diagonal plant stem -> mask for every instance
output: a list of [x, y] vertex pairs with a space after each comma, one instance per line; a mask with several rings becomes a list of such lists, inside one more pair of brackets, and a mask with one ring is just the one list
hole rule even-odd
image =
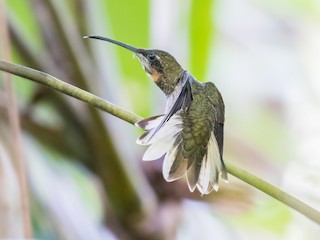
[[64, 82], [50, 75], [43, 72], [26, 67], [19, 65], [0, 60], [0, 70], [11, 73], [18, 76], [29, 79], [33, 81], [49, 87], [67, 95], [71, 96], [98, 108], [115, 116], [123, 120], [132, 124], [142, 119], [143, 118], [133, 113], [129, 112], [90, 93], [81, 89]]
[[320, 212], [313, 208], [296, 198], [284, 191], [280, 189], [258, 177], [252, 174], [247, 171], [227, 162], [226, 164], [227, 172], [242, 180], [252, 186], [262, 191], [272, 197], [287, 205], [306, 216], [320, 225]]
[[[0, 60], [0, 70], [25, 78], [41, 84], [51, 88], [62, 93], [78, 99], [113, 115], [129, 123], [133, 124], [142, 119], [140, 116], [125, 110], [88, 92], [64, 82], [48, 74], [30, 68]], [[226, 168], [229, 173], [274, 198], [299, 212], [320, 225], [320, 212], [289, 194], [281, 190], [273, 185], [250, 173], [230, 163], [226, 162]]]

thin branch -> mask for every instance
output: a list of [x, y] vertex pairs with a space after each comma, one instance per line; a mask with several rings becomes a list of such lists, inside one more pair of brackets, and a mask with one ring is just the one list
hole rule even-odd
[[[49, 87], [67, 95], [71, 96], [96, 107], [117, 117], [129, 123], [133, 124], [142, 119], [142, 118], [100, 98], [90, 93], [73, 86], [45, 73], [32, 69], [0, 60], [0, 70], [11, 73], [18, 76], [29, 79], [33, 81]], [[263, 192], [294, 209], [320, 225], [320, 212], [285, 192], [250, 173], [230, 163], [226, 162], [227, 171], [231, 174]]]
[[33, 81], [49, 87], [67, 95], [71, 96], [98, 108], [115, 116], [123, 120], [132, 124], [142, 119], [141, 117], [133, 113], [127, 111], [92, 94], [88, 92], [73, 86], [58, 79], [50, 75], [43, 72], [26, 67], [19, 65], [0, 60], [0, 70], [11, 73], [18, 76], [29, 79]]
[[262, 191], [272, 197], [287, 205], [306, 216], [320, 225], [320, 212], [313, 208], [296, 198], [282, 190], [254, 175], [243, 169], [239, 168], [232, 164], [228, 163], [227, 162], [226, 166], [229, 173], [238, 178], [242, 180], [252, 186]]

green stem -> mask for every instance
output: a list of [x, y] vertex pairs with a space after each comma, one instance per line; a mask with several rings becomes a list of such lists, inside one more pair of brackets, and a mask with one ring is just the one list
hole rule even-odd
[[43, 72], [26, 67], [19, 65], [0, 60], [0, 70], [19, 76], [25, 78], [29, 79], [33, 81], [49, 87], [67, 95], [71, 96], [89, 104], [113, 115], [129, 123], [133, 124], [143, 118], [135, 114], [125, 110], [90, 93], [62, 81], [50, 75]]
[[233, 165], [233, 164], [225, 162], [226, 167], [228, 172], [234, 176], [242, 180], [252, 186], [258, 189], [272, 197], [301, 213], [317, 223], [320, 224], [320, 212], [301, 201], [291, 195], [269, 183], [254, 175], [250, 173], [245, 170]]
[[[0, 70], [11, 73], [18, 76], [29, 79], [49, 87], [67, 95], [71, 96], [98, 108], [115, 116], [129, 123], [133, 124], [142, 119], [142, 118], [100, 98], [90, 93], [73, 86], [45, 73], [29, 68], [0, 60]], [[292, 208], [319, 224], [320, 224], [320, 212], [287, 193], [246, 171], [227, 162], [226, 165], [227, 171], [234, 176], [240, 179]]]

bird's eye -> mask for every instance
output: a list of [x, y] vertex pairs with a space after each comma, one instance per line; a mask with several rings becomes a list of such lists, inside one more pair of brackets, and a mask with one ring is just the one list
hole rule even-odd
[[147, 59], [150, 61], [152, 61], [156, 60], [156, 55], [153, 53], [151, 52], [147, 54]]

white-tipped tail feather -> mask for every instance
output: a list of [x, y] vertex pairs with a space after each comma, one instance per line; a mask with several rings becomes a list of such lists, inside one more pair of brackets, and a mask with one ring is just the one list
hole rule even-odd
[[218, 145], [215, 137], [213, 133], [212, 133], [210, 138], [208, 144], [207, 154], [204, 157], [200, 171], [199, 179], [198, 182], [197, 187], [199, 191], [203, 194], [207, 194], [211, 192], [213, 190], [218, 191], [219, 185], [219, 174], [225, 171], [222, 164], [219, 151]]
[[152, 117], [148, 118], [147, 118], [135, 123], [135, 127], [136, 126], [146, 131], [148, 131], [152, 129], [157, 127], [161, 122], [165, 116], [166, 115], [159, 115], [155, 116]]

